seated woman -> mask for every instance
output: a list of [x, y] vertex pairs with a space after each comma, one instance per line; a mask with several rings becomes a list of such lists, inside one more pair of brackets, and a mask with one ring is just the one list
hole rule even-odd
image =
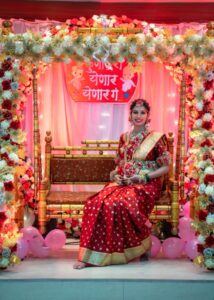
[[78, 259], [74, 266], [75, 269], [81, 269], [89, 265], [100, 266], [105, 266], [113, 264], [124, 264], [135, 258], [143, 255], [150, 250], [151, 246], [150, 228], [148, 226], [148, 217], [154, 207], [155, 201], [159, 198], [161, 190], [161, 176], [167, 173], [170, 157], [164, 142], [164, 135], [157, 132], [149, 132], [148, 127], [150, 107], [146, 100], [138, 99], [131, 103], [130, 110], [130, 120], [133, 126], [132, 132], [121, 135], [119, 143], [118, 156], [116, 160], [117, 166], [115, 170], [111, 172], [110, 177], [112, 182], [107, 185], [99, 192], [88, 199], [85, 205], [82, 226]]

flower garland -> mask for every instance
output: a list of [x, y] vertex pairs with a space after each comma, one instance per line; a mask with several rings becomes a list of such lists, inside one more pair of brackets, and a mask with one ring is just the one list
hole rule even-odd
[[189, 125], [191, 129], [190, 134], [190, 147], [188, 159], [186, 165], [186, 169], [188, 176], [188, 181], [191, 182], [190, 187], [198, 187], [198, 201], [199, 203], [198, 220], [194, 221], [193, 226], [195, 227], [198, 238], [198, 252], [201, 254], [194, 260], [198, 264], [204, 264], [209, 269], [214, 269], [214, 141], [214, 124], [213, 119], [214, 115], [213, 111], [214, 91], [214, 70], [210, 69], [205, 66], [199, 68], [197, 80], [193, 80], [194, 77], [190, 75], [187, 78], [187, 99], [189, 106]]

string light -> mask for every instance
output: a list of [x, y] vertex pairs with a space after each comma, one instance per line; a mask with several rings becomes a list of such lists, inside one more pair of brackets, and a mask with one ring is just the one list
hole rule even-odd
[[102, 111], [101, 116], [105, 117], [109, 117], [110, 115], [111, 114], [107, 112], [103, 112]]
[[175, 120], [174, 123], [176, 125], [178, 125], [178, 120]]
[[106, 128], [106, 126], [104, 125], [99, 125], [98, 128], [101, 129], [101, 130]]

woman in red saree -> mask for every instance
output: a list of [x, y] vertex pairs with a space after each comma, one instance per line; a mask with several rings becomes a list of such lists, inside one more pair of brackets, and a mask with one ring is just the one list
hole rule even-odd
[[150, 107], [147, 101], [140, 99], [133, 101], [130, 107], [130, 120], [133, 126], [133, 130], [129, 133], [122, 134], [119, 142], [118, 157], [116, 161], [117, 165], [116, 169], [110, 174], [111, 182], [107, 185], [99, 192], [88, 199], [85, 205], [82, 226], [78, 259], [74, 266], [75, 269], [81, 269], [89, 265], [100, 266], [104, 266], [114, 264], [124, 264], [137, 257], [141, 256], [150, 250], [151, 246], [150, 229], [148, 226], [148, 217], [152, 210], [156, 200], [160, 196], [161, 186], [161, 176], [168, 172], [168, 167], [170, 159], [164, 141], [164, 135], [158, 132], [149, 132], [147, 128], [150, 110]]

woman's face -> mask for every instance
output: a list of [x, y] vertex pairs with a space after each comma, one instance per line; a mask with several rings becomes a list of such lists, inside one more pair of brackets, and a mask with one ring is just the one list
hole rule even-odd
[[132, 109], [131, 116], [131, 120], [134, 126], [138, 126], [138, 127], [143, 125], [145, 124], [147, 120], [148, 114], [147, 110], [142, 106], [136, 106]]

